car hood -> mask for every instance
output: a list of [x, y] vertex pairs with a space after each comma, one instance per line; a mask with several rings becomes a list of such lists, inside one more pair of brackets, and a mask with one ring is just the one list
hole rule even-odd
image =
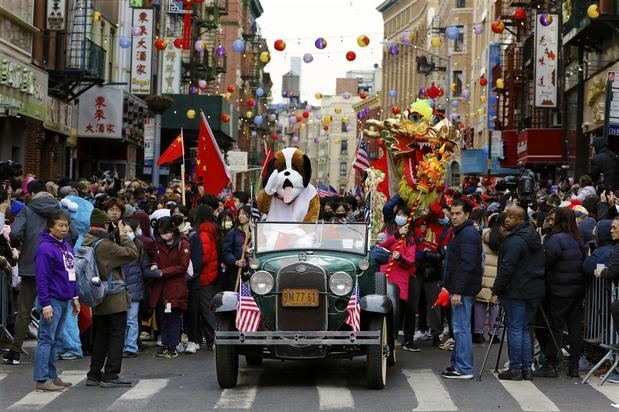
[[[358, 270], [358, 262], [365, 256], [340, 253], [322, 253], [306, 255], [306, 262], [320, 266], [330, 273], [333, 273], [338, 271], [355, 272]], [[275, 273], [281, 268], [288, 265], [300, 262], [299, 257], [300, 253], [295, 251], [288, 252], [268, 253], [257, 256], [260, 260], [260, 269]]]

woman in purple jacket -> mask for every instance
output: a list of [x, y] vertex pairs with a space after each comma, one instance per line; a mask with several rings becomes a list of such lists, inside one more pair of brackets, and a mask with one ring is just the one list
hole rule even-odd
[[72, 301], [73, 317], [80, 312], [76, 281], [75, 262], [72, 248], [70, 244], [64, 240], [69, 230], [69, 216], [59, 209], [54, 211], [47, 217], [47, 232], [41, 232], [39, 245], [35, 255], [35, 269], [36, 287], [41, 313], [39, 328], [39, 339], [35, 355], [33, 378], [36, 382], [36, 390], [43, 391], [62, 391], [72, 383], [64, 382], [57, 376], [55, 364], [56, 358], [56, 343], [61, 334], [63, 326], [68, 310], [68, 301]]

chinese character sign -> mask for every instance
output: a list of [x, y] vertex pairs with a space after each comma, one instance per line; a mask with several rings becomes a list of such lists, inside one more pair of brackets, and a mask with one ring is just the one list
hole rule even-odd
[[65, 18], [66, 0], [48, 0], [47, 5], [47, 30], [54, 31], [60, 31], [65, 30]]
[[123, 104], [123, 90], [111, 87], [93, 87], [86, 92], [80, 97], [78, 127], [80, 137], [95, 137], [122, 138]]
[[498, 112], [498, 100], [497, 93], [493, 90], [493, 86], [496, 80], [493, 74], [493, 70], [496, 66], [501, 65], [501, 49], [499, 44], [490, 44], [488, 50], [488, 55], [489, 61], [487, 78], [489, 83], [487, 90], [488, 94], [487, 105], [487, 126], [489, 130], [495, 129], [495, 122]]
[[175, 38], [171, 37], [167, 39], [167, 47], [163, 53], [163, 68], [162, 85], [161, 89], [163, 94], [176, 94], [180, 93], [181, 73], [181, 49], [178, 49], [173, 45]]
[[[536, 14], [535, 53], [535, 106], [540, 107], [553, 108], [557, 106], [557, 90], [558, 48], [558, 15], [554, 14], [549, 14], [544, 19], [540, 19], [541, 14]], [[551, 24], [545, 25], [549, 20]]]
[[140, 29], [140, 34], [133, 36], [132, 41], [131, 78], [130, 89], [133, 94], [151, 94], [152, 53], [153, 43], [152, 39], [153, 33], [153, 10], [145, 8], [133, 8], [133, 14], [132, 27], [136, 27]]

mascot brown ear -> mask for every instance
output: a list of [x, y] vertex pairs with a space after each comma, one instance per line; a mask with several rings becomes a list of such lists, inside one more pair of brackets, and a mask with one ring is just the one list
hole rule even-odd
[[304, 166], [303, 183], [304, 187], [307, 187], [310, 181], [311, 177], [312, 170], [311, 167], [311, 162], [308, 156], [303, 154]]
[[266, 168], [265, 175], [262, 180], [262, 188], [265, 188], [267, 184], [269, 178], [275, 169], [275, 161], [276, 161], [275, 157], [274, 157], [269, 160], [269, 161], [265, 167]]

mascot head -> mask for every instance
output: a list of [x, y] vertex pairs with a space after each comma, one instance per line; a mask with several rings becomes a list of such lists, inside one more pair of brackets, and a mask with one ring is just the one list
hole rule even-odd
[[288, 204], [294, 201], [301, 192], [308, 186], [311, 176], [311, 164], [310, 159], [297, 148], [286, 148], [277, 152], [274, 157], [268, 162], [265, 177], [263, 180], [263, 187], [267, 188], [267, 183], [273, 172], [277, 172], [277, 178], [275, 188], [276, 195], [282, 199], [284, 203]]

